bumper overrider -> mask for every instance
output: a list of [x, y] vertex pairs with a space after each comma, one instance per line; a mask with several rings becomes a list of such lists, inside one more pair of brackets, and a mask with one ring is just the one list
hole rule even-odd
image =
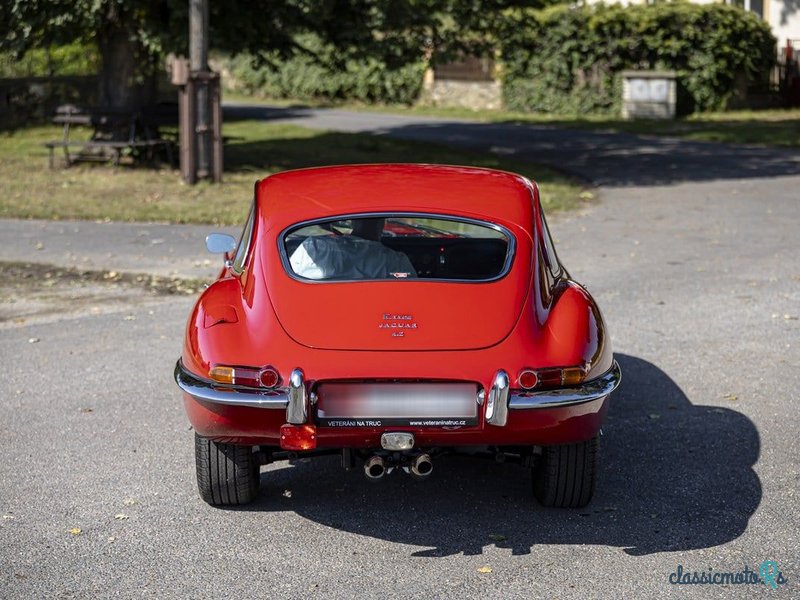
[[[293, 370], [289, 378], [289, 386], [267, 390], [222, 385], [199, 377], [186, 369], [181, 360], [177, 361], [174, 374], [177, 385], [187, 394], [196, 400], [217, 405], [246, 407], [270, 410], [282, 410], [286, 412], [286, 424], [301, 425], [309, 421], [309, 395], [301, 368]], [[611, 368], [599, 377], [573, 386], [545, 390], [527, 391], [511, 391], [509, 375], [503, 369], [497, 372], [486, 397], [485, 419], [488, 424], [499, 427], [506, 426], [509, 411], [535, 411], [539, 409], [555, 409], [573, 406], [603, 399], [617, 388], [621, 380], [621, 370], [615, 360]], [[480, 392], [477, 400], [479, 404], [483, 401], [484, 393]]]

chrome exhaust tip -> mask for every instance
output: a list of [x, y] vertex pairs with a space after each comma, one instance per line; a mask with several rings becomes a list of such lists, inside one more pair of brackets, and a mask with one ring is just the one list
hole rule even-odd
[[431, 475], [433, 470], [432, 458], [427, 454], [423, 453], [415, 457], [411, 465], [411, 475], [418, 479], [425, 479]]
[[377, 482], [382, 479], [386, 473], [385, 463], [382, 457], [376, 455], [369, 458], [365, 463], [364, 468], [365, 475], [369, 481]]

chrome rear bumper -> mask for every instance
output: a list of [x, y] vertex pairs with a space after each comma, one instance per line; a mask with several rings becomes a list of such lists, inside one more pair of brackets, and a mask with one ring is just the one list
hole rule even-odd
[[[615, 360], [611, 368], [601, 376], [574, 387], [525, 392], [510, 392], [508, 374], [502, 370], [498, 371], [488, 394], [486, 420], [491, 425], [502, 426], [506, 424], [509, 410], [519, 410], [557, 408], [584, 403], [604, 397], [616, 389], [621, 380], [621, 370]], [[198, 400], [227, 405], [286, 410], [288, 423], [302, 424], [308, 420], [308, 400], [302, 371], [296, 368], [291, 374], [289, 387], [262, 391], [218, 386], [213, 382], [199, 378], [185, 369], [180, 359], [176, 364], [174, 375], [177, 385], [185, 392]]]
[[286, 409], [289, 403], [289, 390], [282, 388], [261, 391], [249, 389], [240, 389], [218, 386], [213, 382], [199, 378], [184, 368], [181, 359], [176, 364], [174, 375], [176, 383], [182, 390], [198, 400], [233, 406], [243, 406], [274, 409]]
[[573, 387], [548, 390], [525, 392], [516, 392], [511, 394], [508, 405], [510, 410], [545, 408], [553, 408], [583, 403], [601, 398], [608, 395], [616, 389], [621, 381], [621, 371], [617, 362], [613, 361], [612, 367], [605, 373], [599, 377]]

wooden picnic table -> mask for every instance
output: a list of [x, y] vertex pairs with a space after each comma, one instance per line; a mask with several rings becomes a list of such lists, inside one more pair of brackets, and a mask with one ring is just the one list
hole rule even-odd
[[[73, 105], [66, 105], [58, 108], [52, 122], [63, 125], [63, 139], [49, 141], [44, 144], [49, 150], [49, 167], [54, 168], [54, 155], [56, 148], [63, 148], [66, 167], [78, 161], [95, 161], [104, 162], [111, 160], [114, 167], [118, 166], [124, 152], [129, 150], [135, 159], [139, 154], [153, 161], [158, 150], [163, 150], [170, 165], [174, 165], [173, 152], [175, 141], [159, 134], [157, 123], [142, 117], [142, 113], [103, 108], [84, 110]], [[91, 127], [93, 131], [89, 140], [81, 140], [69, 139], [74, 126], [83, 127]], [[75, 148], [79, 150], [70, 152]]]

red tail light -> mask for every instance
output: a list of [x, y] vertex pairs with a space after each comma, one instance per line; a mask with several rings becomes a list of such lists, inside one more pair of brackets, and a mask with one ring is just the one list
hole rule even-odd
[[272, 388], [276, 387], [280, 384], [281, 380], [280, 375], [276, 369], [272, 367], [266, 367], [260, 372], [259, 379], [261, 385], [267, 388]]
[[316, 448], [317, 438], [315, 425], [301, 425], [283, 424], [280, 429], [280, 448], [287, 450], [311, 450]]
[[518, 377], [518, 381], [521, 388], [526, 389], [530, 389], [534, 388], [537, 384], [539, 380], [538, 376], [536, 372], [530, 369], [526, 369], [521, 371]]

